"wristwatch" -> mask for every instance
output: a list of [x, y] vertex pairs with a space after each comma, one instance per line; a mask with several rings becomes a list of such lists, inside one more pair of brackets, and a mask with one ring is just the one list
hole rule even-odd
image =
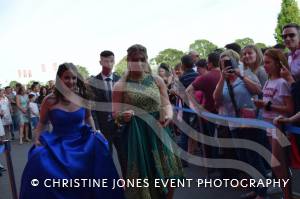
[[269, 100], [265, 106], [265, 110], [267, 111], [271, 111], [273, 109], [271, 108], [272, 102], [270, 101]]

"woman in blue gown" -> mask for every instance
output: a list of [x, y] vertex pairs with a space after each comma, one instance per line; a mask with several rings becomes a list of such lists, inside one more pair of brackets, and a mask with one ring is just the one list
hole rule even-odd
[[[40, 118], [40, 122], [35, 133], [35, 145], [30, 149], [27, 164], [23, 172], [20, 194], [20, 199], [31, 199], [35, 198], [54, 199], [100, 199], [124, 199], [122, 188], [113, 188], [113, 180], [119, 178], [113, 161], [108, 149], [108, 144], [103, 135], [95, 130], [94, 123], [88, 108], [82, 108], [84, 103], [88, 93], [85, 85], [73, 64], [69, 63], [65, 63], [59, 66], [56, 79], [56, 88], [53, 94], [48, 95], [44, 100], [41, 107]], [[52, 133], [44, 130], [49, 119], [53, 126]], [[64, 97], [68, 95], [68, 99]]]

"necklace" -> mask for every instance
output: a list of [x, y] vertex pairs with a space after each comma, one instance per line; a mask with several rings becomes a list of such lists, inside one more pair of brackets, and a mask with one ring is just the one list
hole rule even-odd
[[129, 75], [129, 79], [132, 81], [137, 82], [135, 83], [141, 84], [144, 79], [144, 71], [141, 76], [136, 78], [132, 78], [132, 75]]

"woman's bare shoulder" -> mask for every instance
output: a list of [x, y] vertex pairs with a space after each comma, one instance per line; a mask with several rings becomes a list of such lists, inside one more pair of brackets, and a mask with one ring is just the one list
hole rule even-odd
[[51, 93], [44, 98], [42, 103], [45, 105], [50, 106], [54, 104], [57, 100], [56, 96], [54, 95], [56, 94]]

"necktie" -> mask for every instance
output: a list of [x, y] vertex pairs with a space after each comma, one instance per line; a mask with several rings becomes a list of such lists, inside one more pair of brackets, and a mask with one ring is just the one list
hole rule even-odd
[[106, 95], [109, 102], [113, 101], [112, 100], [112, 95], [111, 97], [112, 91], [112, 87], [111, 83], [112, 83], [110, 78], [105, 78], [106, 86]]

